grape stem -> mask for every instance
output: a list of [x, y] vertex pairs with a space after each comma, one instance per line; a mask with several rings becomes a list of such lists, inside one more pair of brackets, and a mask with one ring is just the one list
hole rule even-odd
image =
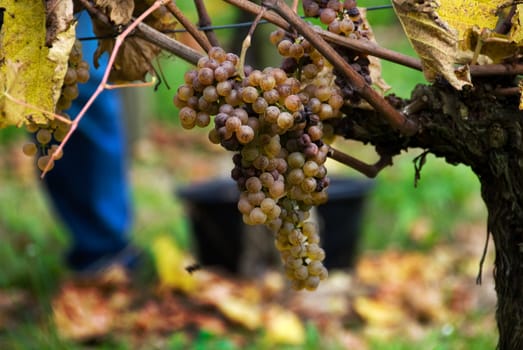
[[291, 7], [293, 11], [293, 12], [297, 13], [298, 8], [299, 0], [293, 0], [292, 7]]
[[[97, 97], [105, 90], [111, 69], [114, 63], [115, 59], [122, 44], [126, 37], [149, 15], [170, 0], [156, 0], [152, 5], [137, 18], [120, 34], [116, 37], [115, 44], [110, 56], [102, 79], [97, 88], [83, 107], [70, 125], [70, 129], [58, 147], [53, 153], [50, 158], [41, 174], [41, 178], [44, 178], [47, 173], [50, 169], [52, 163], [56, 160], [56, 156], [62, 153], [64, 147], [74, 132], [77, 128], [79, 123]], [[83, 3], [88, 1], [86, 0], [80, 0]]]
[[368, 164], [357, 159], [347, 154], [332, 147], [331, 146], [328, 153], [328, 157], [333, 159], [343, 164], [348, 166], [370, 178], [376, 177], [379, 172], [384, 168], [393, 164], [391, 155], [382, 154], [377, 162], [373, 164]]
[[161, 48], [194, 65], [196, 65], [198, 61], [203, 55], [199, 52], [184, 44], [178, 41], [173, 39], [165, 34], [144, 23], [139, 23], [137, 29], [136, 35], [145, 40], [156, 45]]
[[411, 136], [418, 132], [418, 124], [414, 121], [409, 119], [394, 108], [379, 94], [369, 86], [361, 76], [337, 53], [335, 49], [331, 46], [320, 36], [314, 30], [289, 8], [285, 2], [281, 0], [263, 0], [261, 4], [276, 12], [287, 21], [302, 35], [338, 70], [348, 79], [355, 91], [368, 102], [373, 106], [376, 111], [387, 120], [392, 127], [404, 135]]
[[110, 90], [122, 88], [128, 88], [145, 87], [149, 87], [154, 86], [157, 82], [158, 78], [156, 76], [152, 76], [152, 80], [149, 82], [128, 83], [116, 84], [106, 84], [105, 87], [108, 90]]
[[[211, 27], [212, 25], [211, 19], [209, 15], [203, 0], [194, 0], [194, 1], [198, 15], [199, 20], [198, 27]], [[206, 30], [204, 32], [212, 46], [218, 47], [220, 44], [218, 38], [213, 30]]]
[[243, 39], [242, 47], [237, 68], [238, 74], [241, 79], [245, 79], [245, 72], [244, 68], [247, 51], [251, 44], [251, 39], [254, 32], [257, 26], [263, 15], [266, 11], [266, 7], [262, 7], [261, 11], [259, 13], [256, 17], [251, 26], [244, 40]]
[[183, 13], [175, 4], [174, 2], [170, 1], [166, 1], [165, 7], [174, 15], [183, 26], [206, 52], [208, 52], [212, 46], [207, 36], [206, 36], [201, 32], [198, 29]]

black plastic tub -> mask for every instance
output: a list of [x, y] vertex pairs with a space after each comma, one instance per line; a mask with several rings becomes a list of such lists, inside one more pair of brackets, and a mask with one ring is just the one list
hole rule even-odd
[[[241, 269], [240, 263], [245, 246], [246, 234], [249, 229], [243, 222], [237, 207], [239, 192], [233, 180], [229, 179], [216, 179], [208, 182], [192, 184], [177, 191], [177, 195], [184, 200], [188, 214], [190, 218], [197, 256], [201, 264], [207, 266], [219, 266], [233, 273], [238, 273]], [[364, 213], [365, 200], [373, 186], [373, 181], [348, 178], [332, 178], [328, 189], [329, 201], [317, 208], [317, 219], [320, 225], [320, 232], [322, 239], [322, 245], [326, 252], [325, 265], [329, 268], [348, 268], [352, 267], [356, 259], [361, 231], [362, 218]], [[272, 238], [267, 234], [268, 244], [272, 245]]]
[[353, 266], [357, 256], [361, 233], [362, 221], [364, 214], [365, 202], [374, 183], [373, 180], [348, 178], [332, 178], [328, 189], [328, 202], [317, 207], [318, 213], [318, 220], [320, 225], [321, 243], [326, 252], [326, 257], [324, 263], [327, 268], [344, 268]]
[[196, 252], [200, 263], [206, 266], [220, 266], [231, 272], [235, 273], [239, 272], [239, 259], [243, 244], [242, 234], [245, 226], [240, 213], [237, 208], [237, 201], [239, 197], [239, 191], [235, 182], [231, 179], [217, 179], [204, 183], [196, 183], [178, 190], [177, 193], [180, 198], [184, 199], [189, 216], [195, 241]]

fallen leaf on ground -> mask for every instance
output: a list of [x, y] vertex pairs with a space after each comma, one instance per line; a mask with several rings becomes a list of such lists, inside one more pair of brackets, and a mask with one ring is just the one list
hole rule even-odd
[[280, 344], [301, 345], [305, 340], [305, 329], [301, 321], [296, 314], [281, 307], [273, 305], [264, 313], [264, 325], [266, 332], [266, 338], [269, 343], [274, 344]]
[[250, 330], [254, 330], [260, 328], [262, 325], [262, 312], [260, 305], [249, 303], [242, 299], [231, 297], [230, 297], [219, 300], [216, 301], [215, 305], [220, 312], [228, 319], [236, 323], [241, 325]]
[[188, 254], [181, 250], [171, 238], [166, 235], [161, 235], [156, 238], [152, 244], [152, 252], [154, 257], [156, 269], [160, 282], [160, 288], [166, 289], [179, 290], [185, 293], [190, 293], [198, 287], [195, 279], [190, 273], [186, 271], [185, 267], [191, 264], [193, 260]]
[[382, 327], [395, 327], [401, 325], [405, 320], [404, 313], [400, 306], [379, 300], [375, 300], [365, 297], [357, 297], [354, 301], [353, 306], [359, 316], [363, 318], [368, 325]]
[[[118, 302], [117, 305], [111, 305], [111, 298], [104, 294], [102, 290], [98, 287], [78, 286], [73, 283], [69, 283], [62, 288], [58, 296], [54, 299], [52, 304], [53, 312], [53, 318], [58, 332], [61, 337], [78, 341], [85, 341], [102, 337], [110, 333], [119, 314], [126, 303]], [[118, 298], [122, 298], [122, 295], [117, 295]]]

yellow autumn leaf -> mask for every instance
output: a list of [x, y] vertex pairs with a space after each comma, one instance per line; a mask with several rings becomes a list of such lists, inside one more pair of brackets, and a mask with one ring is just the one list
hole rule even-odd
[[25, 2], [14, 0], [4, 0], [1, 6], [5, 8], [4, 19], [0, 34], [0, 100], [0, 128], [12, 125], [20, 126], [26, 122], [28, 116], [37, 123], [46, 123], [48, 119], [43, 112], [39, 112], [34, 108], [30, 108], [12, 100], [8, 96], [44, 111], [53, 112], [60, 93], [67, 67], [68, 57], [75, 40], [75, 25], [73, 21], [73, 5], [72, 0], [61, 1], [52, 11], [61, 11], [55, 14], [62, 19], [63, 28], [53, 31], [52, 42], [46, 42], [46, 10], [42, 1], [33, 1]]
[[254, 330], [261, 327], [262, 323], [262, 313], [259, 305], [251, 303], [237, 297], [232, 296], [228, 296], [216, 301], [215, 305], [226, 318], [241, 325], [250, 330]]
[[482, 28], [494, 29], [498, 21], [498, 17], [496, 14], [496, 10], [499, 5], [503, 4], [506, 0], [441, 0], [438, 8], [436, 9], [438, 17], [445, 21], [452, 28], [457, 31], [458, 39], [460, 41], [464, 40], [468, 30], [474, 26]]
[[466, 75], [464, 77], [456, 74], [454, 65], [458, 57], [458, 34], [456, 30], [452, 28], [438, 17], [436, 12], [437, 6], [435, 2], [430, 1], [419, 4], [411, 0], [393, 0], [393, 6], [396, 13], [412, 46], [417, 53], [422, 62], [422, 66], [425, 77], [429, 82], [433, 82], [440, 73], [454, 88], [461, 90], [463, 86], [470, 85], [470, 77]]
[[498, 63], [514, 55], [519, 51], [519, 47], [523, 42], [523, 31], [521, 27], [523, 5], [514, 3], [516, 10], [510, 21], [511, 26], [508, 34], [500, 34], [495, 32], [496, 26], [503, 21], [510, 11], [511, 3], [504, 0], [427, 0], [422, 2], [411, 0], [393, 0], [393, 6], [408, 38], [421, 60], [426, 79], [432, 83], [437, 75], [441, 75], [453, 86], [457, 89], [461, 89], [465, 85], [470, 84], [470, 77], [466, 68], [456, 70], [455, 64], [466, 64], [471, 63], [473, 56], [477, 63]]
[[276, 344], [301, 345], [305, 339], [305, 329], [301, 321], [295, 313], [284, 309], [278, 306], [273, 306], [267, 311], [265, 319], [266, 338], [269, 343]]
[[478, 46], [482, 49], [478, 52], [483, 56], [488, 58], [490, 62], [483, 59], [483, 62], [490, 63], [500, 63], [505, 59], [515, 55], [518, 49], [518, 45], [523, 35], [519, 23], [519, 14], [521, 11], [521, 5], [517, 5], [516, 12], [512, 18], [512, 24], [509, 33], [505, 34], [500, 34], [495, 32], [496, 27], [503, 18], [505, 11], [499, 11], [500, 6], [507, 3], [503, 0], [492, 1], [490, 0], [461, 0], [457, 1], [443, 1], [437, 13], [443, 18], [454, 28], [458, 31], [459, 41], [459, 49], [463, 51], [463, 57], [470, 58]]
[[399, 305], [393, 305], [384, 301], [375, 300], [365, 297], [357, 297], [354, 301], [353, 305], [356, 312], [371, 326], [398, 326], [405, 320], [405, 316]]
[[189, 265], [191, 260], [176, 244], [171, 238], [165, 235], [161, 235], [155, 239], [152, 245], [152, 253], [154, 257], [156, 270], [159, 277], [161, 287], [179, 290], [188, 293], [194, 291], [197, 286], [196, 280], [186, 271], [185, 267]]

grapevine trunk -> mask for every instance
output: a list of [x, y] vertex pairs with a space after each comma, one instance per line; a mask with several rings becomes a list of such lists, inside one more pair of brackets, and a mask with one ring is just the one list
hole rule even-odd
[[499, 340], [498, 349], [503, 350], [523, 349], [523, 225], [523, 211], [521, 205], [522, 201], [521, 164], [519, 157], [509, 154], [494, 151], [488, 155], [490, 159], [490, 169], [481, 174], [480, 179], [482, 186], [482, 195], [488, 209], [488, 228], [494, 240], [496, 256], [494, 274], [498, 302], [496, 315], [499, 331]]
[[373, 144], [381, 155], [395, 155], [408, 148], [418, 147], [444, 159], [451, 164], [464, 164], [470, 166], [481, 182], [483, 199], [488, 210], [488, 229], [493, 238], [496, 253], [494, 273], [498, 302], [496, 316], [499, 333], [498, 350], [523, 350], [523, 183], [523, 141], [522, 134], [523, 112], [519, 110], [517, 96], [509, 97], [494, 96], [489, 92], [494, 88], [485, 82], [475, 82], [475, 88], [458, 92], [444, 84], [416, 87], [409, 101], [389, 96], [389, 101], [398, 109], [411, 111], [410, 117], [416, 119], [420, 126], [420, 132], [412, 137], [405, 137], [395, 132], [374, 112], [355, 110], [346, 111], [350, 117], [338, 122], [337, 128], [345, 138], [356, 139]]

